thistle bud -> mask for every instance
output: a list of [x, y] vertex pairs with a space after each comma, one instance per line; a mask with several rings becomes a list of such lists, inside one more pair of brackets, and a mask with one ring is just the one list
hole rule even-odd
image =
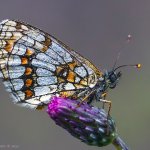
[[79, 139], [83, 142], [89, 145], [97, 146], [102, 147], [114, 142], [114, 141], [118, 136], [116, 132], [116, 128], [115, 123], [111, 117], [110, 116], [108, 117], [106, 112], [102, 109], [95, 107], [92, 106], [85, 103], [81, 104], [78, 108], [78, 101], [74, 100], [66, 99], [68, 98], [53, 97], [49, 105], [48, 106], [47, 112], [51, 118], [55, 121], [55, 123], [65, 129], [73, 136]]

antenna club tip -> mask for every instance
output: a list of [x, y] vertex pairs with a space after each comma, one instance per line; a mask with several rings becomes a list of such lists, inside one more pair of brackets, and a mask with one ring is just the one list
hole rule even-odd
[[136, 64], [136, 68], [140, 69], [141, 68], [141, 64]]

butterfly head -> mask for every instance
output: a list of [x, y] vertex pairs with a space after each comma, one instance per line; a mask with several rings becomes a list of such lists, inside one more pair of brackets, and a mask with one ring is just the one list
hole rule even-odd
[[108, 88], [109, 87], [111, 89], [115, 88], [119, 80], [122, 75], [121, 71], [117, 72], [116, 72], [112, 70], [113, 71], [107, 72], [106, 72], [104, 76], [105, 82], [105, 87]]
[[137, 64], [135, 65], [122, 65], [115, 68], [108, 72], [106, 71], [104, 74], [104, 90], [108, 89], [108, 88], [112, 89], [115, 88], [118, 82], [122, 75], [121, 71], [117, 71], [121, 68], [131, 66], [138, 68], [138, 69], [141, 68], [141, 64]]

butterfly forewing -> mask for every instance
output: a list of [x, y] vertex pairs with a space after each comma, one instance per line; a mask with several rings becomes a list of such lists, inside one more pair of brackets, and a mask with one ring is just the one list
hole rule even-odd
[[91, 63], [86, 59], [74, 51], [52, 36], [32, 26], [18, 21], [9, 20], [5, 20], [0, 23], [0, 77], [3, 78], [3, 81], [8, 91], [12, 94], [14, 102], [23, 106], [33, 108], [37, 108], [47, 104], [52, 96], [63, 96], [76, 99], [80, 99], [84, 98], [87, 93], [96, 85], [98, 77], [103, 74]]

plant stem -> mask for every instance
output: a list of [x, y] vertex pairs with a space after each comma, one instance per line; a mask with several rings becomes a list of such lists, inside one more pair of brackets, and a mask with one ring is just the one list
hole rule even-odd
[[129, 149], [122, 139], [118, 136], [113, 140], [115, 141], [112, 142], [116, 149], [117, 150], [129, 150]]

